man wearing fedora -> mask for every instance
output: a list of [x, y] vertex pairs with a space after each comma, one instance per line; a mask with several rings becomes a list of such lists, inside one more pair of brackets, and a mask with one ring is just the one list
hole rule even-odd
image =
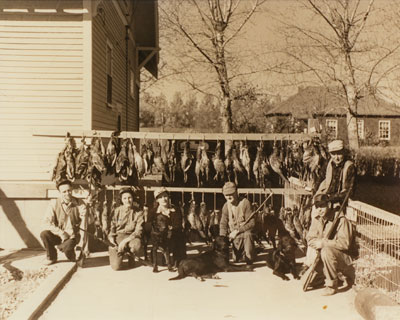
[[331, 156], [326, 169], [325, 179], [322, 181], [317, 190], [315, 196], [319, 194], [324, 194], [328, 197], [328, 201], [334, 206], [340, 205], [343, 201], [348, 191], [350, 190], [350, 196], [354, 190], [356, 173], [354, 163], [350, 160], [346, 158], [346, 152], [344, 148], [344, 144], [342, 140], [334, 140], [328, 144], [328, 150]]
[[87, 213], [86, 204], [82, 201], [73, 197], [72, 194], [72, 183], [68, 180], [62, 180], [56, 183], [56, 186], [59, 192], [59, 198], [51, 200], [46, 211], [44, 219], [44, 231], [41, 232], [40, 236], [46, 250], [47, 258], [45, 262], [46, 265], [54, 264], [57, 260], [57, 248], [64, 253], [68, 260], [72, 262], [76, 260], [75, 248], [80, 239], [80, 225], [83, 218]]
[[229, 239], [232, 240], [233, 256], [233, 261], [238, 262], [243, 258], [249, 266], [253, 263], [255, 256], [254, 240], [253, 239], [252, 233], [255, 226], [255, 218], [253, 217], [249, 219], [252, 213], [251, 203], [245, 198], [238, 195], [236, 184], [232, 182], [227, 182], [223, 187], [222, 191], [226, 201], [222, 209], [222, 214], [220, 222], [220, 236], [229, 236]]
[[111, 221], [111, 229], [108, 238], [111, 243], [115, 244], [114, 248], [109, 247], [109, 258], [112, 269], [121, 271], [123, 259], [125, 254], [128, 254], [129, 265], [132, 267], [135, 261], [135, 256], [139, 255], [144, 219], [143, 211], [139, 209], [139, 205], [134, 202], [134, 191], [128, 187], [124, 187], [119, 192], [122, 205], [116, 208]]

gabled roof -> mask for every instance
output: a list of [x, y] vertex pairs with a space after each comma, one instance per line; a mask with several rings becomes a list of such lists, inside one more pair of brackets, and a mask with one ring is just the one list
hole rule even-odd
[[[297, 118], [311, 118], [314, 116], [344, 116], [346, 113], [346, 109], [347, 105], [345, 99], [337, 95], [323, 87], [311, 87], [301, 88], [300, 87], [297, 93], [267, 112], [265, 116], [286, 116], [291, 115]], [[400, 107], [373, 96], [371, 94], [360, 99], [358, 106], [357, 114], [361, 116], [374, 116], [378, 117], [383, 116], [400, 116]]]

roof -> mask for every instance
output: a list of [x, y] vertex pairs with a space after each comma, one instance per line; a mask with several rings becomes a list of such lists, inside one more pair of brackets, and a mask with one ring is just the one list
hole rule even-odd
[[[315, 116], [345, 116], [347, 106], [344, 98], [334, 94], [332, 91], [328, 91], [325, 87], [311, 87], [300, 88], [298, 92], [266, 113], [267, 116], [285, 116], [292, 115], [297, 118], [311, 118]], [[374, 116], [378, 117], [383, 116], [400, 116], [400, 107], [385, 101], [372, 95], [368, 95], [359, 100], [357, 114], [361, 116]]]

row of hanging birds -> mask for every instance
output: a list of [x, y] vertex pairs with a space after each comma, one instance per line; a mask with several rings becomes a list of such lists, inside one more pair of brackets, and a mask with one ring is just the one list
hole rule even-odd
[[292, 141], [280, 141], [274, 140], [272, 146], [261, 141], [251, 143], [247, 141], [217, 140], [214, 151], [207, 150], [207, 144], [204, 140], [199, 142], [196, 151], [191, 150], [191, 141], [184, 141], [182, 153], [178, 151], [178, 145], [176, 140], [169, 140], [163, 144], [159, 141], [143, 141], [140, 146], [140, 139], [124, 138], [119, 138], [113, 133], [105, 148], [101, 137], [97, 136], [92, 137], [90, 145], [86, 143], [86, 138], [82, 136], [80, 148], [76, 147], [74, 139], [68, 134], [65, 139], [65, 146], [58, 155], [56, 164], [53, 170], [53, 180], [58, 181], [62, 179], [73, 181], [77, 179], [86, 179], [90, 184], [99, 186], [103, 175], [114, 175], [122, 182], [132, 185], [137, 185], [138, 181], [146, 175], [157, 172], [162, 174], [165, 185], [177, 185], [202, 187], [215, 186], [221, 186], [228, 181], [232, 181], [241, 187], [270, 187], [275, 184], [278, 177], [281, 182], [286, 181], [292, 176], [317, 184], [323, 178], [325, 166], [328, 160], [328, 154], [318, 139], [309, 140], [304, 142]]

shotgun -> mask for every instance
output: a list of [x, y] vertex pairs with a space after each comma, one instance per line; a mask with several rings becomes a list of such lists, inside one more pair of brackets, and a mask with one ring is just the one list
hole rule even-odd
[[[351, 192], [351, 189], [349, 189], [339, 209], [338, 213], [333, 221], [333, 222], [326, 236], [326, 239], [329, 239], [333, 234], [337, 226], [343, 210]], [[320, 261], [321, 257], [321, 249], [317, 250], [317, 254], [308, 274], [303, 286], [303, 291], [306, 292], [313, 278], [313, 275], [317, 266]]]

